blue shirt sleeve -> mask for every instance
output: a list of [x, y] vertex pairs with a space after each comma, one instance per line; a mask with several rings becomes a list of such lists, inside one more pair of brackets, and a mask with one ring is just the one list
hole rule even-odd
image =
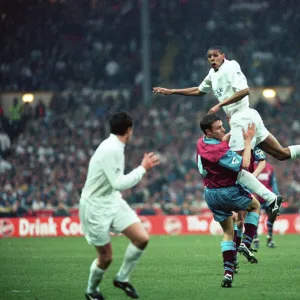
[[255, 147], [253, 152], [254, 158], [255, 161], [259, 161], [266, 160], [266, 156], [264, 152], [259, 148], [257, 147]]
[[235, 172], [239, 172], [241, 170], [242, 162], [243, 158], [234, 151], [230, 150], [228, 150], [225, 154], [218, 162], [219, 165], [228, 169]]
[[276, 194], [278, 195], [279, 193], [279, 191], [276, 178], [274, 171], [271, 176], [271, 181], [272, 191]]

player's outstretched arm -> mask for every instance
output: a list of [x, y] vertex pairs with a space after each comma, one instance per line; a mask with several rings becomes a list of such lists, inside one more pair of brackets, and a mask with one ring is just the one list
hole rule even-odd
[[200, 91], [198, 87], [194, 87], [182, 89], [171, 89], [160, 87], [153, 87], [153, 93], [157, 94], [170, 95], [174, 94], [178, 95], [191, 96], [204, 96], [206, 93]]
[[257, 177], [258, 177], [258, 175], [265, 169], [267, 162], [266, 164], [266, 160], [263, 160], [259, 161], [255, 170], [253, 173], [254, 176]]
[[249, 88], [246, 88], [246, 89], [239, 91], [235, 93], [230, 97], [227, 99], [219, 103], [213, 107], [209, 110], [208, 114], [214, 114], [218, 112], [223, 106], [226, 106], [237, 102], [241, 100], [246, 96], [249, 95]]

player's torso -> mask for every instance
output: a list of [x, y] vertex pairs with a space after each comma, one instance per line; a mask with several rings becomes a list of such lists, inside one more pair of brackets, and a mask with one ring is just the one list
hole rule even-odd
[[[103, 197], [111, 195], [119, 195], [120, 193], [113, 188], [110, 183], [105, 173], [101, 162], [113, 149], [117, 147], [114, 142], [108, 138], [101, 143], [91, 158], [89, 164], [87, 177], [84, 188], [83, 188], [81, 197], [84, 198], [96, 199], [101, 198], [104, 202]], [[124, 160], [123, 149], [118, 149], [118, 165], [120, 165], [120, 171], [123, 175], [124, 171]], [[108, 199], [104, 200], [108, 202]]]
[[[198, 143], [198, 160], [201, 159], [202, 166], [205, 171], [205, 176], [203, 177], [203, 181], [204, 185], [210, 188], [217, 188], [230, 186], [235, 185], [237, 178], [237, 173], [219, 165], [218, 162], [223, 153], [226, 153], [229, 149], [228, 144], [224, 142], [217, 145], [212, 145], [206, 144], [200, 140]], [[216, 156], [220, 155], [220, 157]]]
[[[212, 85], [212, 89], [214, 94], [218, 100], [220, 102], [221, 102], [229, 98], [233, 95], [235, 94], [235, 92], [230, 82], [228, 75], [230, 71], [231, 70], [229, 69], [234, 67], [232, 61], [226, 61], [222, 67], [216, 72], [213, 70], [210, 71], [210, 76]], [[248, 107], [249, 105], [249, 100], [248, 95], [241, 100], [237, 102], [223, 107], [224, 110], [226, 114], [230, 116], [235, 112], [241, 108], [244, 107]]]

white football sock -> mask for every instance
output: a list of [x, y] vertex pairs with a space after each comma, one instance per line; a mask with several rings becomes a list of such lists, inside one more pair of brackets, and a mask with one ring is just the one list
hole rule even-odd
[[292, 160], [299, 158], [300, 158], [300, 145], [292, 145], [287, 147], [289, 148], [291, 155], [291, 159], [294, 159]]
[[90, 269], [90, 273], [88, 281], [87, 293], [93, 293], [98, 290], [97, 288], [101, 281], [105, 272], [105, 270], [101, 269], [97, 266], [97, 259], [95, 259], [91, 265]]
[[250, 190], [258, 195], [264, 199], [268, 202], [272, 202], [276, 199], [277, 195], [272, 192], [268, 189], [251, 173], [245, 170], [241, 170], [238, 175], [238, 179], [237, 182], [244, 185], [250, 189]]
[[143, 252], [143, 250], [138, 249], [136, 246], [131, 243], [130, 243], [127, 248], [125, 254], [123, 262], [121, 267], [117, 275], [117, 280], [121, 281], [122, 282], [128, 282], [129, 280], [129, 276], [132, 271], [136, 265], [137, 262], [140, 258]]

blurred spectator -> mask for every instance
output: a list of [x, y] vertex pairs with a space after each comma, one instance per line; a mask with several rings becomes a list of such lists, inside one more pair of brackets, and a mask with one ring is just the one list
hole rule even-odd
[[59, 201], [58, 206], [54, 214], [54, 216], [61, 217], [65, 217], [70, 215], [68, 210], [65, 207], [63, 202], [60, 202]]
[[46, 114], [46, 107], [42, 100], [39, 100], [38, 105], [36, 105], [35, 110], [35, 117], [36, 119], [41, 118], [45, 118]]
[[13, 102], [9, 109], [9, 118], [10, 128], [11, 138], [14, 139], [17, 137], [20, 131], [21, 127], [22, 110], [22, 106], [17, 98], [15, 98], [14, 97]]

